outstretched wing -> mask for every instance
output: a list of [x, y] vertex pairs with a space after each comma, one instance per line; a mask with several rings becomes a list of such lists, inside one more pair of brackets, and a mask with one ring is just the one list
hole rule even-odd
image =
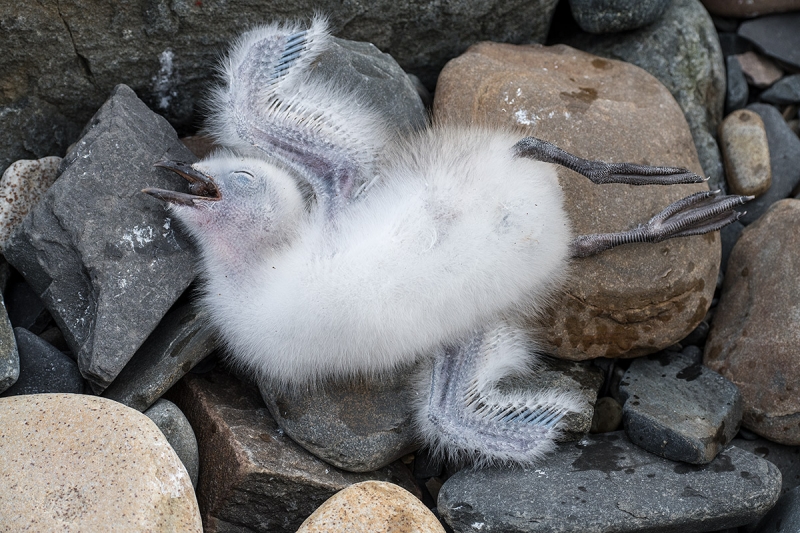
[[330, 38], [324, 19], [316, 17], [307, 28], [297, 24], [275, 24], [259, 27], [244, 34], [234, 46], [222, 66], [223, 83], [212, 95], [209, 130], [219, 143], [259, 157], [273, 158], [292, 168], [310, 184], [320, 202], [332, 209], [347, 203], [361, 184], [373, 177], [376, 157], [385, 142], [386, 134], [376, 114], [366, 107], [359, 105], [358, 95], [323, 80], [310, 76], [314, 60], [327, 48]]

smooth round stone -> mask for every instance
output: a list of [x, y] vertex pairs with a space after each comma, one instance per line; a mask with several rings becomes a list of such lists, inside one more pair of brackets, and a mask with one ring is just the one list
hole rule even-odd
[[93, 396], [65, 394], [43, 394], [0, 398], [0, 502], [0, 524], [9, 531], [109, 531], [163, 531], [202, 532], [202, 527], [198, 507], [189, 477], [179, 459], [155, 424], [144, 415], [117, 402]]
[[574, 18], [583, 31], [594, 33], [611, 33], [636, 29], [652, 23], [661, 17], [669, 4], [671, 0], [569, 0], [570, 7]]
[[180, 409], [173, 403], [161, 398], [143, 413], [154, 422], [164, 435], [186, 468], [194, 488], [197, 484], [199, 468], [199, 455], [197, 441], [193, 430], [188, 420]]
[[14, 229], [38, 202], [42, 195], [56, 179], [59, 165], [61, 161], [60, 157], [51, 156], [36, 160], [21, 160], [17, 161], [7, 168], [0, 179], [0, 249], [2, 247]]
[[590, 430], [591, 433], [605, 433], [617, 430], [622, 422], [622, 406], [613, 397], [604, 397], [597, 400]]
[[444, 533], [444, 529], [430, 510], [408, 491], [391, 483], [376, 481], [364, 481], [350, 486], [331, 497], [303, 522], [296, 533]]
[[728, 184], [731, 192], [735, 194], [759, 196], [768, 190], [772, 183], [769, 147], [764, 123], [758, 114], [750, 110], [741, 109], [729, 114], [720, 126], [720, 142], [722, 150]]

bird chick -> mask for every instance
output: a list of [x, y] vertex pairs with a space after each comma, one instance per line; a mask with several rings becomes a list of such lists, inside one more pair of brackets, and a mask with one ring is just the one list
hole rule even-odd
[[685, 169], [586, 161], [543, 141], [499, 130], [436, 125], [401, 139], [392, 137], [372, 110], [356, 104], [359, 96], [308, 77], [309, 67], [330, 40], [323, 20], [315, 19], [308, 28], [286, 23], [260, 27], [242, 36], [221, 69], [224, 82], [214, 93], [209, 128], [224, 149], [193, 165], [169, 161], [157, 163], [189, 180], [190, 194], [151, 188], [143, 191], [166, 202], [199, 246], [205, 283], [203, 300], [233, 360], [256, 376], [286, 387], [303, 388], [354, 375], [378, 375], [421, 360], [431, 361], [418, 375], [416, 423], [424, 442], [443, 455], [484, 464], [495, 462], [531, 463], [552, 448], [563, 415], [578, 410], [581, 400], [565, 392], [503, 393], [495, 385], [505, 376], [530, 370], [537, 345], [519, 319], [544, 307], [553, 291], [563, 283], [569, 260], [630, 242], [650, 242], [713, 231], [739, 218], [732, 208], [747, 199], [700, 192], [673, 204], [642, 226], [624, 232], [573, 237], [553, 164], [565, 165], [599, 183], [665, 184], [703, 181]]

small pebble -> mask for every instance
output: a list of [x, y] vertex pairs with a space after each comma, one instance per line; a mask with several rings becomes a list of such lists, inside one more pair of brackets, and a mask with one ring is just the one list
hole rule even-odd
[[772, 61], [766, 57], [755, 52], [748, 52], [736, 56], [741, 66], [743, 73], [750, 84], [758, 88], [764, 88], [768, 87], [780, 79], [783, 75], [783, 71]]
[[198, 447], [196, 437], [188, 420], [179, 408], [173, 403], [164, 399], [160, 399], [143, 413], [156, 424], [181, 460], [191, 480], [193, 487], [197, 485], [199, 465]]
[[590, 433], [605, 433], [618, 430], [622, 421], [622, 407], [613, 397], [602, 397], [596, 403]]
[[750, 110], [741, 109], [729, 114], [720, 126], [720, 145], [722, 150], [728, 184], [731, 192], [735, 194], [759, 196], [767, 191], [772, 183], [772, 177], [770, 159], [770, 154], [764, 122], [758, 114]]

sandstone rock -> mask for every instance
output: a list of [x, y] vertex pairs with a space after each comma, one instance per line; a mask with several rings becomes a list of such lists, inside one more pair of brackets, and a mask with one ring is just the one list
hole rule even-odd
[[710, 177], [711, 188], [725, 188], [721, 157], [715, 138], [718, 126], [721, 121], [725, 96], [725, 66], [713, 22], [699, 0], [673, 0], [662, 17], [655, 23], [640, 29], [619, 34], [593, 35], [584, 33], [568, 39], [565, 43], [588, 52], [608, 58], [630, 62], [646, 70], [667, 87], [680, 106], [689, 124], [704, 175]]
[[746, 228], [736, 244], [730, 258], [720, 300], [705, 350], [705, 364], [726, 377], [738, 386], [743, 396], [743, 426], [775, 442], [791, 445], [800, 445], [800, 396], [797, 392], [797, 385], [800, 381], [800, 353], [797, 349], [800, 338], [800, 318], [795, 311], [800, 294], [800, 287], [796, 282], [800, 273], [800, 235], [796, 230], [800, 221], [800, 200], [788, 199], [777, 202], [757, 221]]
[[745, 76], [749, 84], [762, 89], [770, 86], [783, 76], [783, 71], [768, 58], [755, 52], [746, 52], [735, 57], [738, 61]]
[[[565, 46], [517, 46], [482, 43], [447, 65], [441, 75], [434, 102], [434, 119], [444, 122], [492, 123], [545, 139], [576, 155], [593, 159], [682, 166], [701, 173], [694, 146], [681, 110], [664, 87], [650, 75], [633, 65], [593, 56]], [[713, 234], [666, 241], [657, 245], [641, 244], [630, 245], [574, 262], [567, 287], [556, 295], [556, 301], [544, 321], [547, 339], [558, 357], [576, 360], [598, 357], [639, 356], [668, 346], [687, 336], [703, 319], [713, 296], [719, 262], [719, 236]], [[566, 207], [576, 234], [624, 230], [648, 219], [670, 203], [707, 186], [697, 185], [635, 187], [624, 185], [595, 186], [587, 179], [563, 168], [559, 172]]]
[[767, 55], [791, 66], [795, 69], [800, 68], [800, 34], [797, 30], [800, 25], [800, 12], [780, 15], [771, 15], [748, 21], [743, 22], [738, 29], [738, 34], [753, 42], [757, 48]]
[[759, 196], [768, 190], [772, 183], [769, 148], [764, 123], [758, 114], [750, 110], [741, 109], [731, 114], [723, 121], [720, 127], [720, 140], [726, 172], [726, 176], [730, 191], [735, 194]]
[[293, 531], [326, 500], [338, 491], [354, 483], [370, 480], [388, 481], [416, 492], [410, 473], [404, 464], [398, 462], [377, 471], [359, 474], [342, 471], [316, 458], [301, 448], [280, 430], [266, 409], [255, 387], [245, 385], [233, 377], [218, 371], [212, 371], [202, 375], [188, 374], [166, 396], [176, 403], [190, 421], [197, 437], [200, 456], [200, 475], [197, 492], [206, 533], [236, 531]]
[[168, 400], [160, 399], [143, 413], [153, 421], [166, 438], [186, 469], [193, 487], [196, 487], [198, 479], [199, 463], [198, 447], [196, 438], [189, 422], [177, 406]]
[[0, 508], [0, 522], [10, 531], [36, 530], [103, 531], [113, 528], [122, 531], [169, 531], [202, 532], [199, 510], [189, 478], [184, 467], [156, 426], [146, 416], [113, 401], [84, 395], [44, 394], [0, 399], [0, 425], [3, 429], [0, 439], [0, 494], [3, 504]]
[[376, 481], [366, 481], [351, 485], [330, 498], [303, 522], [297, 533], [331, 533], [335, 532], [360, 533], [444, 533], [444, 529], [430, 510], [418, 499], [410, 493], [394, 484]]
[[43, 194], [56, 179], [59, 165], [61, 161], [60, 157], [51, 156], [36, 160], [23, 160], [17, 161], [7, 168], [0, 179], [0, 250], [4, 247], [7, 240], [14, 229], [38, 202]]
[[659, 0], [643, 1], [619, 0], [570, 0], [569, 4], [574, 18], [583, 30], [592, 33], [611, 33], [636, 29], [652, 23], [662, 16], [670, 1]]
[[800, 10], [800, 1], [796, 0], [747, 0], [746, 2], [726, 0], [701, 0], [711, 14], [723, 17], [733, 17], [737, 18], [754, 17], [767, 14], [787, 11]]

